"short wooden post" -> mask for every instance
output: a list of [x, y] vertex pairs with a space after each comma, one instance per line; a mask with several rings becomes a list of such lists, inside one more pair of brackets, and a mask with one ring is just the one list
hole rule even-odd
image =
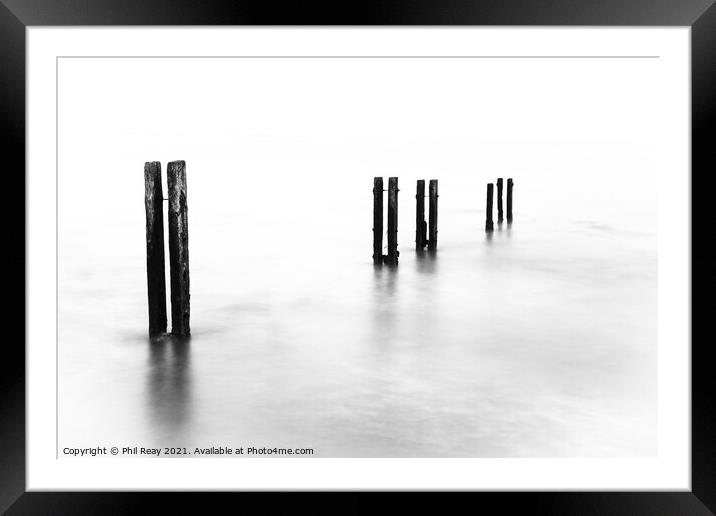
[[502, 222], [504, 217], [503, 216], [503, 178], [497, 178], [497, 201], [498, 223]]
[[383, 262], [382, 248], [383, 234], [383, 177], [374, 177], [374, 186], [373, 191], [374, 197], [373, 220], [373, 260], [374, 264], [382, 264]]
[[507, 222], [511, 222], [513, 219], [513, 210], [512, 212], [513, 204], [513, 182], [512, 178], [508, 178], [507, 181], [506, 207], [507, 215]]
[[485, 231], [490, 232], [494, 230], [493, 215], [493, 190], [494, 186], [492, 182], [487, 184], [486, 214], [486, 218]]
[[427, 226], [425, 220], [425, 180], [417, 180], [416, 197], [416, 251], [423, 251], [426, 245], [427, 235]]
[[385, 262], [392, 265], [397, 265], [399, 256], [397, 239], [398, 225], [398, 177], [390, 177], [388, 188], [388, 215], [387, 219], [388, 227], [388, 254]]
[[184, 161], [169, 162], [167, 171], [169, 203], [168, 216], [171, 298], [172, 334], [182, 337], [190, 336], [190, 289], [189, 266], [187, 197], [186, 166]]
[[148, 311], [149, 323], [149, 336], [155, 336], [166, 332], [167, 324], [166, 301], [165, 266], [163, 216], [163, 197], [160, 162], [146, 162], [144, 168], [145, 190], [146, 238], [147, 268]]
[[429, 181], [429, 219], [428, 250], [433, 252], [437, 250], [437, 236], [438, 232], [437, 228], [438, 220], [438, 180], [433, 179]]

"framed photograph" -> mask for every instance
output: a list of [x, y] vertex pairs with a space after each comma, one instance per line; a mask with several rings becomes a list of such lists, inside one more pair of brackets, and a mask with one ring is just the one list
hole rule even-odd
[[355, 511], [359, 493], [382, 491], [465, 491], [504, 507], [555, 514], [710, 514], [716, 510], [713, 385], [705, 340], [694, 337], [692, 207], [707, 188], [692, 190], [692, 177], [714, 171], [712, 127], [716, 87], [716, 9], [709, 0], [653, 5], [647, 2], [554, 2], [547, 8], [525, 0], [487, 6], [472, 2], [368, 5], [352, 15], [315, 8], [284, 11], [226, 2], [121, 4], [2, 0], [2, 103], [10, 177], [25, 179], [25, 348], [12, 339], [3, 382], [1, 509], [9, 514], [139, 512], [158, 491], [350, 491]]

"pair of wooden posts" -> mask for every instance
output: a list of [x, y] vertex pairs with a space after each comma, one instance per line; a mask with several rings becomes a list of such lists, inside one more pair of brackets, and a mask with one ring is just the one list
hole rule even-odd
[[[382, 255], [383, 229], [383, 177], [375, 177], [373, 192], [374, 199], [373, 246], [373, 260], [376, 265], [382, 264], [397, 265], [399, 253], [397, 240], [398, 210], [398, 177], [390, 177], [388, 184], [388, 228], [387, 232], [388, 246], [388, 255]], [[430, 180], [429, 187], [429, 224], [426, 224], [424, 211], [425, 207], [425, 180], [418, 180], [416, 198], [416, 250], [421, 251], [427, 246], [429, 251], [435, 251], [437, 247], [437, 210], [438, 184], [437, 180]]]
[[[493, 183], [487, 183], [486, 221], [485, 230], [488, 232], [494, 231], [493, 214], [493, 193], [494, 187]], [[508, 178], [507, 183], [506, 208], [507, 214], [507, 222], [511, 223], [513, 218], [512, 207], [512, 200], [513, 182], [512, 178]], [[503, 179], [498, 177], [497, 184], [498, 218], [498, 223], [503, 222], [503, 205], [502, 201], [503, 197]]]
[[[172, 334], [181, 337], [188, 337], [190, 333], [190, 306], [187, 202], [186, 175], [186, 166], [184, 161], [172, 161], [167, 166], [169, 249], [171, 300]], [[149, 333], [151, 337], [166, 333], [167, 325], [165, 276], [165, 267], [162, 182], [160, 162], [147, 162], [144, 167], [145, 189], [148, 305], [149, 319]]]

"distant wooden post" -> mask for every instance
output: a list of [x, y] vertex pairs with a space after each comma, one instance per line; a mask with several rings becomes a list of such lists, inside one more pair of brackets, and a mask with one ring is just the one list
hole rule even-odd
[[169, 201], [168, 216], [171, 298], [172, 334], [182, 337], [190, 336], [190, 289], [189, 266], [186, 169], [185, 161], [175, 161], [169, 163], [167, 168]]
[[437, 236], [438, 232], [437, 228], [438, 220], [438, 180], [429, 180], [429, 223], [428, 246], [428, 250], [433, 252], [437, 250]]
[[427, 226], [425, 220], [425, 180], [417, 180], [416, 199], [416, 250], [423, 251], [426, 245], [427, 235]]
[[513, 201], [513, 182], [512, 178], [508, 178], [507, 181], [507, 199], [506, 197], [507, 222], [511, 222], [513, 219], [513, 213], [512, 209]]
[[388, 189], [388, 239], [388, 254], [385, 262], [392, 265], [397, 265], [399, 256], [397, 239], [398, 225], [398, 177], [390, 177]]
[[503, 178], [497, 178], [497, 203], [498, 219], [498, 223], [503, 221]]
[[494, 230], [493, 215], [493, 190], [494, 186], [492, 182], [487, 184], [486, 214], [486, 218], [485, 231], [490, 232]]
[[383, 234], [383, 177], [374, 177], [374, 185], [373, 192], [374, 196], [373, 221], [373, 258], [374, 264], [382, 264], [383, 262], [382, 248]]
[[165, 272], [164, 236], [163, 227], [163, 197], [160, 162], [146, 162], [144, 168], [145, 190], [146, 236], [147, 268], [148, 313], [149, 321], [149, 336], [155, 336], [166, 332], [167, 324]]

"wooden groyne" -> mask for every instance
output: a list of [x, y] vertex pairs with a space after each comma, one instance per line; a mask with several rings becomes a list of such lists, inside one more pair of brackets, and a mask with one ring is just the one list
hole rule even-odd
[[166, 299], [163, 211], [163, 194], [161, 174], [161, 163], [156, 162], [146, 162], [144, 168], [145, 190], [146, 238], [146, 250], [149, 336], [155, 336], [166, 332], [167, 326]]
[[189, 265], [188, 232], [188, 218], [186, 172], [186, 165], [184, 161], [174, 161], [169, 163], [167, 168], [169, 201], [168, 206], [168, 217], [170, 268], [171, 302], [172, 334], [182, 337], [190, 336], [190, 288]]
[[513, 219], [513, 182], [512, 178], [507, 178], [507, 196], [506, 200], [507, 222], [511, 223]]
[[397, 265], [399, 253], [398, 248], [398, 191], [398, 177], [390, 177], [388, 188], [388, 215], [387, 219], [388, 225], [387, 235], [388, 243], [388, 253], [384, 262], [390, 265]]
[[422, 252], [427, 244], [427, 225], [425, 219], [425, 180], [417, 180], [416, 191], [416, 237], [415, 241], [416, 245], [416, 251]]
[[[186, 165], [184, 161], [169, 162], [167, 169], [168, 203], [167, 213], [169, 241], [172, 334], [181, 337], [188, 337], [190, 333], [190, 303], [187, 190], [186, 181]], [[161, 164], [157, 162], [147, 162], [144, 167], [145, 185], [146, 240], [147, 254], [147, 277], [149, 336], [154, 337], [167, 333], [167, 325], [164, 238], [164, 202], [162, 187]]]
[[428, 243], [428, 251], [433, 252], [437, 251], [438, 233], [438, 180], [434, 179], [429, 181], [429, 200]]
[[494, 187], [493, 183], [487, 183], [486, 208], [486, 217], [485, 230], [488, 232], [492, 232], [494, 229], [493, 214], [493, 191]]
[[503, 178], [497, 178], [497, 208], [498, 216], [497, 220], [499, 224], [504, 220], [503, 207]]

